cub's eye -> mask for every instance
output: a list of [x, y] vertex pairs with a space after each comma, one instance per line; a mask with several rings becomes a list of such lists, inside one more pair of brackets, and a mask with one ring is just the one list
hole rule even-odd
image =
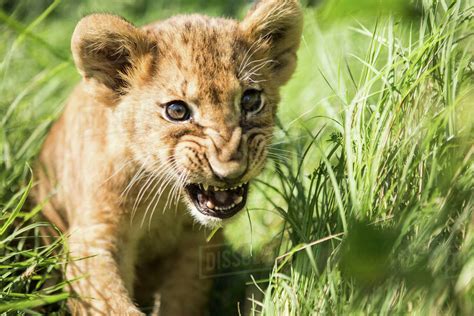
[[173, 121], [185, 121], [189, 119], [190, 117], [190, 111], [186, 103], [182, 101], [173, 101], [166, 104], [165, 113], [167, 117], [167, 118]]
[[254, 89], [248, 89], [250, 90], [246, 90], [242, 96], [241, 100], [241, 104], [242, 108], [245, 112], [254, 114], [260, 111], [263, 107], [264, 103], [262, 102], [261, 91]]

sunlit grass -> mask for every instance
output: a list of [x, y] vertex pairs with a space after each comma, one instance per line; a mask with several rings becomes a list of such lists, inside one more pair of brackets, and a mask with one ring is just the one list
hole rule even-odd
[[[307, 37], [307, 51], [318, 44], [314, 73], [320, 73], [330, 90], [320, 107], [333, 109], [318, 118], [319, 124], [305, 122], [306, 130], [296, 126], [287, 132], [307, 136], [300, 146], [286, 146], [286, 151], [295, 148], [297, 154], [293, 164], [276, 160], [274, 167], [279, 176], [274, 181], [262, 184], [261, 189], [273, 202], [277, 193], [286, 203], [272, 205], [285, 220], [282, 255], [276, 260], [263, 301], [254, 301], [255, 311], [269, 315], [338, 314], [354, 313], [371, 314], [473, 314], [472, 264], [473, 260], [472, 211], [473, 176], [472, 157], [474, 153], [472, 120], [463, 116], [472, 113], [472, 42], [469, 37], [473, 11], [460, 1], [449, 4], [442, 1], [434, 5], [425, 1], [421, 22], [411, 24], [407, 38], [407, 27], [396, 18], [380, 18], [370, 28], [361, 23], [341, 34], [341, 38], [357, 39], [360, 47], [366, 47], [364, 55], [345, 50], [343, 58], [337, 61], [321, 40], [323, 36]], [[317, 89], [308, 85], [286, 96], [287, 103], [298, 102], [307, 89]], [[300, 120], [314, 120], [309, 113]]]

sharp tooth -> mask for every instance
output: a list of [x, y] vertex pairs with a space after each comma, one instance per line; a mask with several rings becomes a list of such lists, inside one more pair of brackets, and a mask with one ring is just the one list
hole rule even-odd
[[208, 190], [209, 186], [208, 184], [202, 184], [202, 186], [206, 192]]
[[243, 197], [242, 196], [238, 196], [234, 201], [234, 202], [236, 205], [241, 203], [243, 201]]
[[211, 202], [213, 201], [208, 200], [206, 204], [206, 206], [210, 209], [214, 209], [215, 205]]

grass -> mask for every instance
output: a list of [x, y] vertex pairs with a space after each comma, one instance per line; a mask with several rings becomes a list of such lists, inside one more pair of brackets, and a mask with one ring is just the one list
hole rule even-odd
[[[297, 73], [283, 92], [279, 124], [267, 172], [256, 182], [248, 214], [244, 214], [224, 230], [230, 246], [244, 256], [260, 257], [272, 266], [269, 272], [237, 279], [237, 287], [245, 284], [256, 289], [246, 294], [249, 314], [279, 315], [342, 314], [406, 314], [473, 315], [474, 311], [473, 159], [473, 68], [472, 53], [473, 10], [471, 1], [425, 1], [404, 7], [390, 0], [392, 15], [377, 11], [345, 13], [343, 1], [333, 1], [314, 9], [307, 9], [305, 32]], [[58, 116], [65, 98], [79, 78], [70, 60], [68, 49], [69, 37], [77, 19], [84, 12], [110, 10], [112, 3], [84, 1], [78, 7], [67, 1], [53, 1], [34, 6], [31, 1], [20, 1], [13, 9], [0, 0], [1, 63], [0, 68], [0, 238], [0, 312], [16, 312], [21, 314], [64, 313], [65, 285], [57, 276], [61, 266], [61, 240], [47, 247], [41, 244], [41, 227], [48, 225], [37, 218], [42, 205], [32, 205], [25, 199], [34, 181], [29, 165], [34, 159], [51, 122]], [[132, 6], [132, 1], [121, 1], [115, 10], [138, 24], [178, 12], [201, 11], [239, 15], [241, 7], [215, 3], [183, 1], [163, 11], [163, 2], [141, 1]], [[231, 303], [220, 313], [237, 314], [236, 297], [230, 297]]]

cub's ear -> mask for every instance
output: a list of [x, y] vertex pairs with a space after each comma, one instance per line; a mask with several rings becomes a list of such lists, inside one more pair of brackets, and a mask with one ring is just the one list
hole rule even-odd
[[77, 25], [72, 37], [71, 47], [75, 63], [79, 71], [85, 80], [94, 80], [98, 83], [104, 85], [108, 90], [118, 94], [122, 93], [130, 83], [133, 73], [138, 66], [143, 67], [145, 60], [155, 54], [155, 46], [151, 39], [147, 36], [146, 32], [135, 27], [132, 24], [117, 16], [105, 14], [93, 14], [83, 18]]
[[245, 37], [249, 38], [253, 42], [259, 41], [262, 43], [256, 46], [266, 47], [267, 51], [266, 55], [276, 63], [273, 63], [274, 78], [281, 84], [285, 83], [290, 78], [296, 67], [296, 53], [299, 46], [303, 27], [303, 13], [298, 0], [259, 0], [239, 25]]

